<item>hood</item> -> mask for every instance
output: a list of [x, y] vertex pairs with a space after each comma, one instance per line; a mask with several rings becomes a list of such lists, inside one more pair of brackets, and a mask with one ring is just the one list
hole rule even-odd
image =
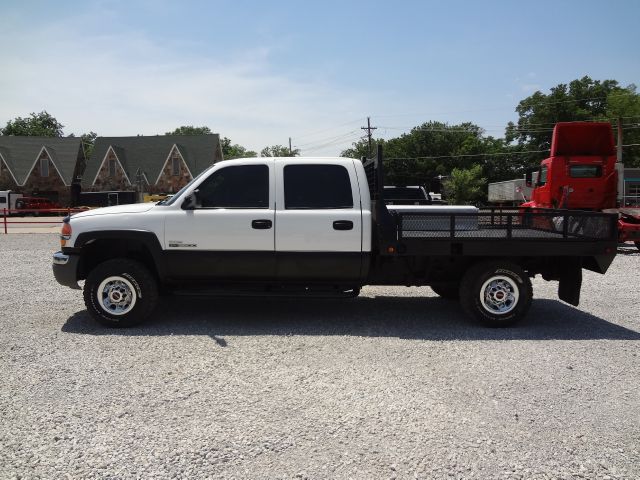
[[156, 204], [149, 202], [148, 203], [128, 204], [94, 209], [72, 215], [73, 219], [99, 215], [122, 214], [142, 213], [151, 210]]

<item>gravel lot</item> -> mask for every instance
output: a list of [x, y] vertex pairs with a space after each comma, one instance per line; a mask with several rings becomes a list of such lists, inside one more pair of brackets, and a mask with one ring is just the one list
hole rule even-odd
[[366, 288], [359, 299], [341, 300], [173, 298], [164, 302], [151, 323], [131, 330], [106, 330], [93, 322], [84, 309], [80, 292], [60, 287], [51, 276], [50, 258], [58, 243], [54, 234], [0, 235], [0, 478], [571, 478], [640, 478], [640, 301], [640, 255], [630, 248], [618, 256], [607, 276], [586, 273], [580, 310], [556, 301], [555, 284], [534, 280], [535, 301], [527, 319], [516, 328], [492, 331], [468, 322], [456, 304], [438, 298], [426, 288]]

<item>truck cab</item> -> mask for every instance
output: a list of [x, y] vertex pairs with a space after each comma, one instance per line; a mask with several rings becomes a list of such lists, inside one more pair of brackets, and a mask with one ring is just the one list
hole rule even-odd
[[[617, 178], [615, 148], [611, 124], [604, 122], [565, 122], [556, 124], [553, 135], [550, 157], [543, 160], [537, 169], [538, 173], [530, 201], [522, 205], [531, 207], [595, 210], [615, 208], [616, 202]], [[527, 177], [527, 186], [532, 186], [531, 170]]]
[[156, 252], [154, 263], [162, 280], [169, 284], [209, 283], [218, 281], [259, 282], [318, 282], [339, 284], [349, 288], [361, 282], [367, 273], [367, 261], [371, 246], [371, 214], [369, 192], [362, 162], [350, 159], [278, 158], [258, 158], [223, 161], [211, 167], [171, 198], [156, 204], [145, 203], [103, 208], [74, 215], [70, 223], [73, 227], [64, 245], [78, 249], [88, 248], [92, 252], [83, 254], [88, 260], [79, 267], [81, 272], [90, 270], [94, 263], [105, 258], [105, 253], [116, 249], [118, 244], [138, 238], [144, 245], [140, 252]]

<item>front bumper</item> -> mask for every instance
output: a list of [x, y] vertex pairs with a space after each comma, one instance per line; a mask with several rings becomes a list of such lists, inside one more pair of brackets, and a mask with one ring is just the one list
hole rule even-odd
[[59, 251], [53, 255], [53, 273], [56, 281], [62, 285], [75, 289], [80, 289], [77, 283], [77, 275], [78, 265], [80, 258], [78, 255], [69, 255]]

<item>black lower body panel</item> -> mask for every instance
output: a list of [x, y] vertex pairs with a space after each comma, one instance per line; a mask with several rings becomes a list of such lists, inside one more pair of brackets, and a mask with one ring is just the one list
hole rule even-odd
[[366, 273], [363, 269], [368, 256], [358, 252], [284, 252], [262, 251], [247, 252], [243, 251], [170, 251], [166, 253], [167, 276], [170, 282], [185, 282], [232, 281], [301, 283], [305, 282], [324, 283], [358, 284]]

